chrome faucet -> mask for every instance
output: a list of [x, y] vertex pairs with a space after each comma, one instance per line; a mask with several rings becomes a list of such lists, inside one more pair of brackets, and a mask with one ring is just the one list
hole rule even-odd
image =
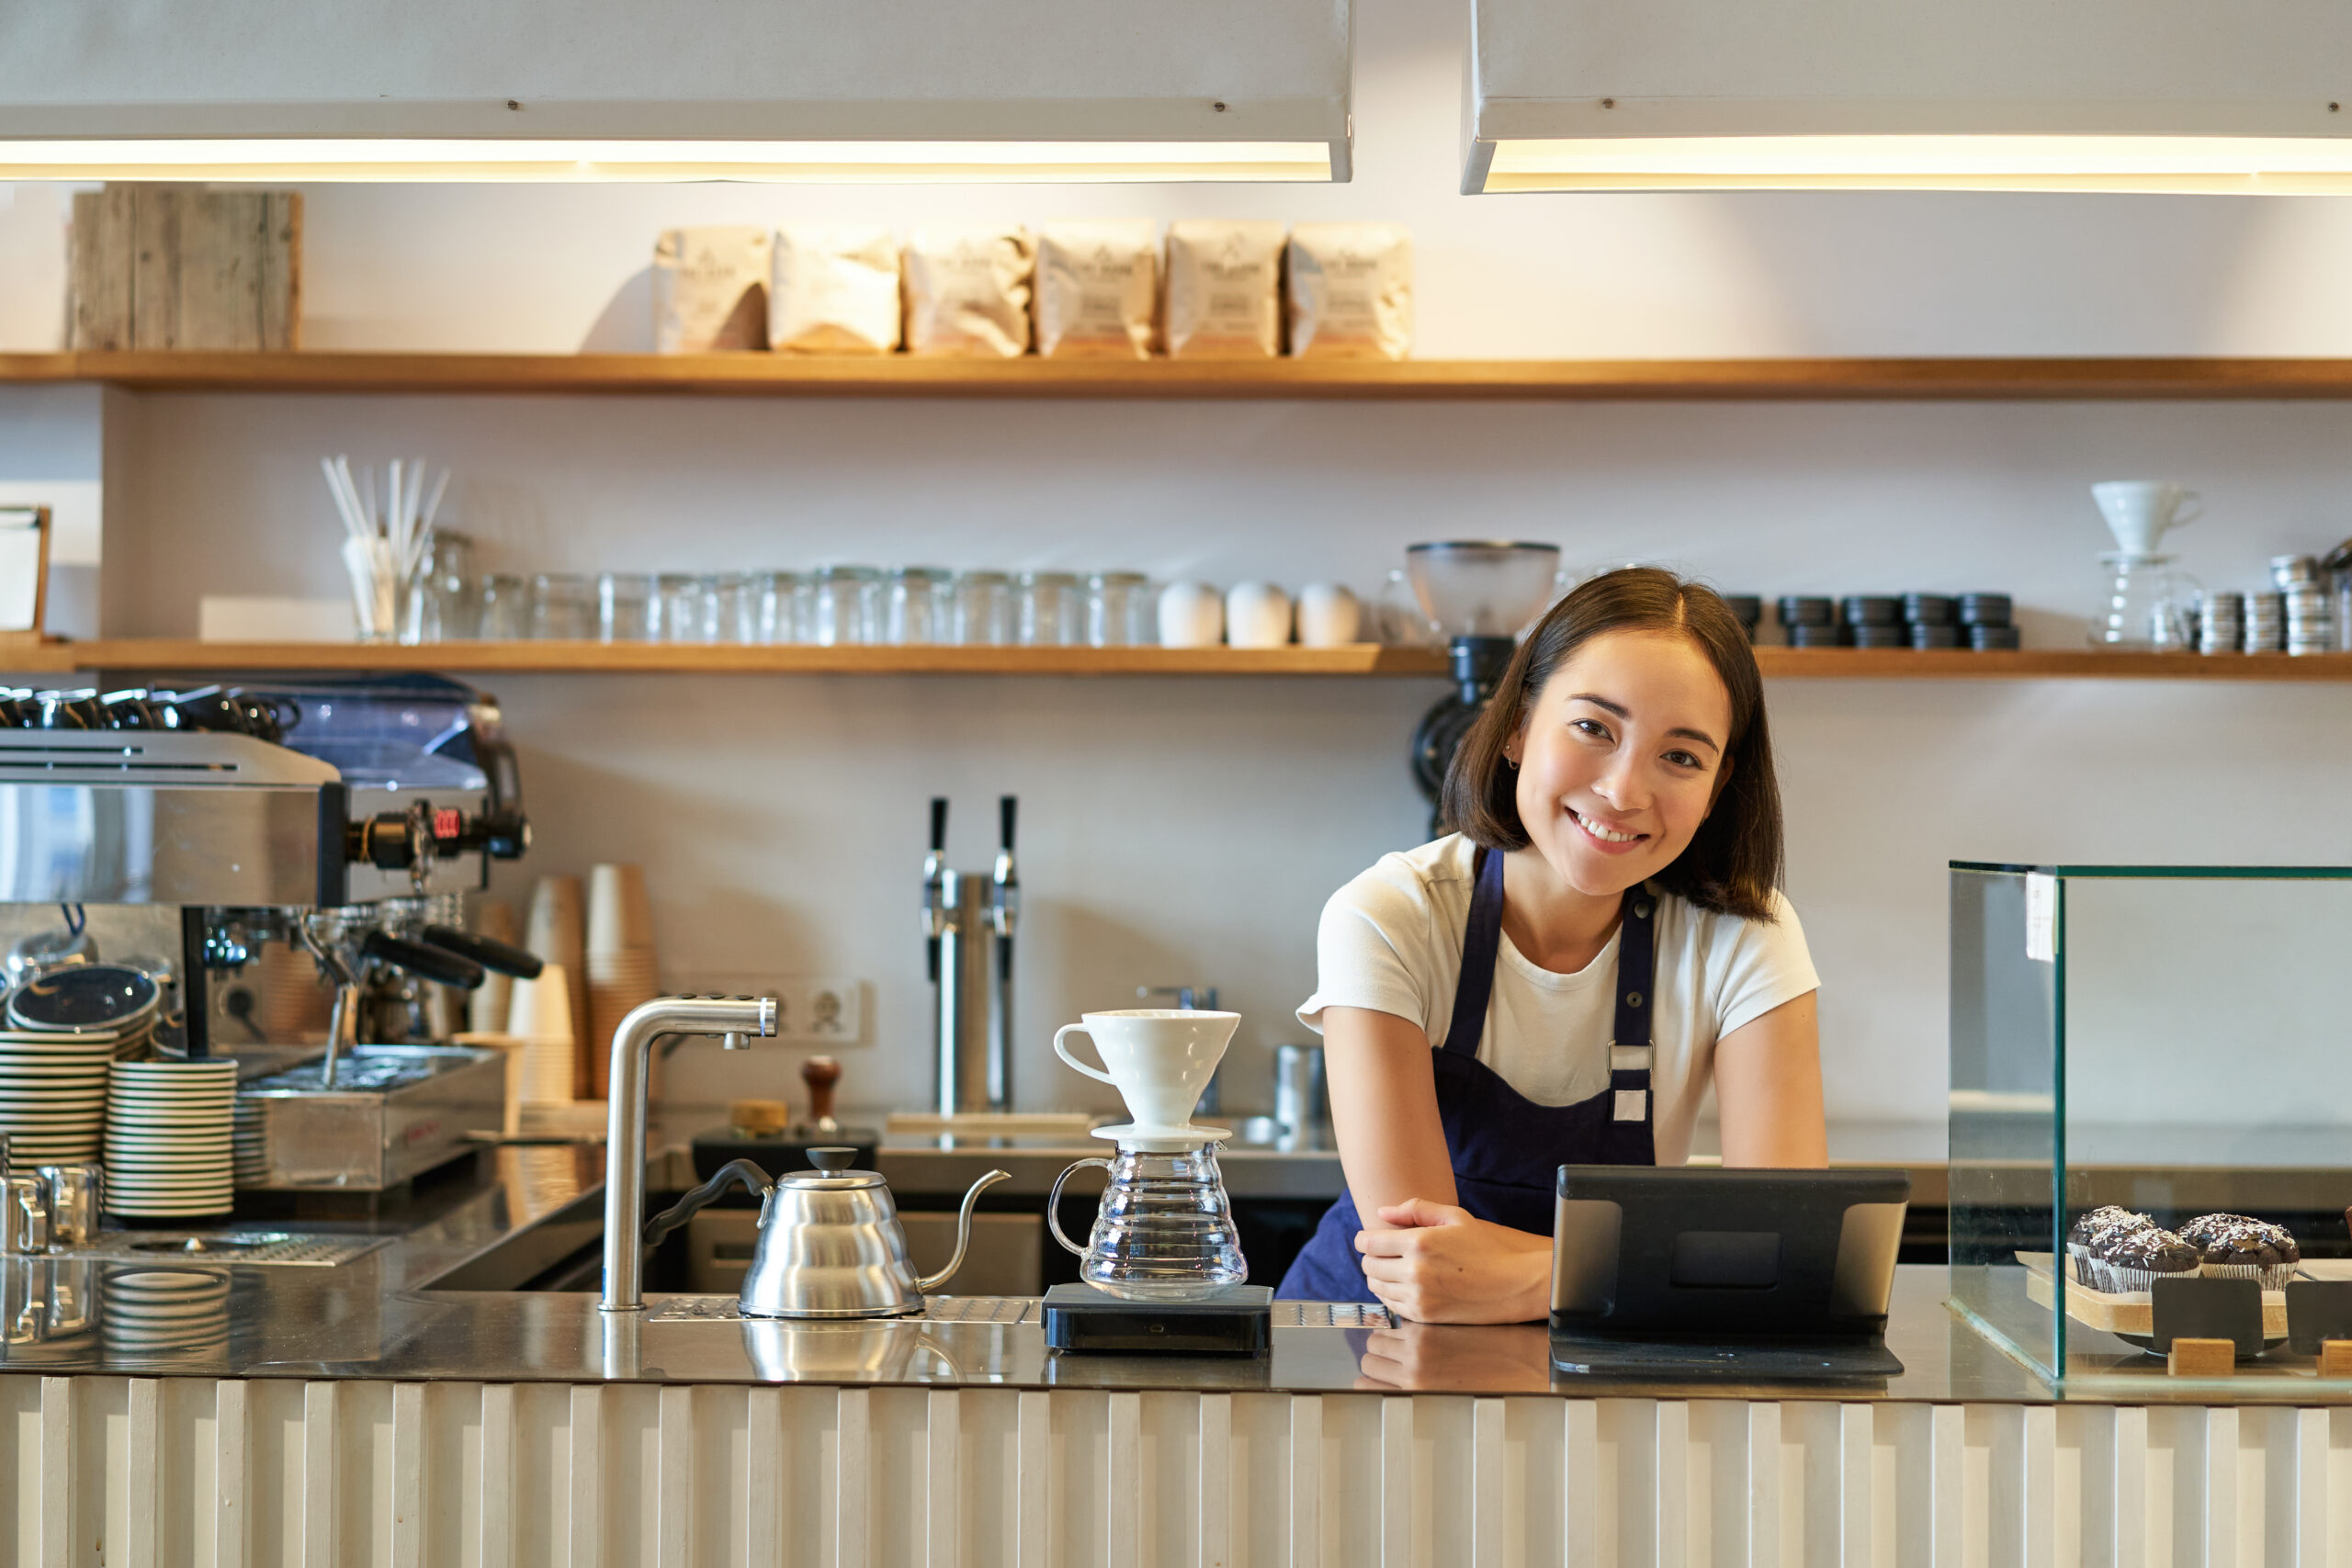
[[661, 997], [630, 1011], [614, 1032], [610, 1059], [603, 1293], [599, 1310], [607, 1313], [641, 1313], [648, 1077], [651, 1049], [656, 1041], [668, 1035], [720, 1035], [729, 1050], [747, 1048], [750, 1039], [776, 1034], [778, 1002], [775, 997]]

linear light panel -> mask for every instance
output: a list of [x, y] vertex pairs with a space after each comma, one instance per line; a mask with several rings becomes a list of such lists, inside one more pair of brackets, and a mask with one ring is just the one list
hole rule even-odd
[[2352, 6], [2286, 0], [1473, 0], [1473, 45], [1464, 104], [1464, 192], [1828, 188], [2284, 194], [2352, 192]]
[[0, 179], [146, 179], [238, 181], [732, 181], [798, 183], [1016, 182], [1330, 181], [1335, 148], [1319, 141], [674, 141], [598, 140], [189, 138], [0, 141]]
[[1796, 135], [1523, 139], [1474, 144], [1470, 166], [1476, 192], [1712, 189], [1926, 189], [2219, 194], [2352, 194], [2352, 140], [2331, 137], [2016, 135]]

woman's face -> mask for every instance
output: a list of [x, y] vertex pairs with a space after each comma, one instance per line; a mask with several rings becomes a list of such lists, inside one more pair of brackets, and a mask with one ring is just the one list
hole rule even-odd
[[1592, 637], [1558, 669], [1538, 694], [1505, 755], [1518, 763], [1515, 801], [1533, 849], [1562, 879], [1584, 894], [1611, 897], [1662, 871], [1680, 855], [1710, 812], [1726, 772], [1731, 716], [1729, 694], [1706, 657], [1689, 637], [1668, 632], [1624, 631]]

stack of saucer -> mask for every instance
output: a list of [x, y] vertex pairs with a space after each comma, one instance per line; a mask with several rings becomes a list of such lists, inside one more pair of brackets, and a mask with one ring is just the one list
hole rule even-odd
[[105, 1281], [104, 1338], [109, 1354], [133, 1356], [196, 1356], [226, 1350], [232, 1279], [225, 1269], [153, 1269], [113, 1271]]
[[0, 1032], [0, 1134], [7, 1137], [12, 1163], [28, 1168], [40, 1164], [83, 1164], [97, 1157], [106, 1114], [108, 1068], [118, 1043], [113, 1034], [75, 1035], [25, 1032]]
[[226, 1213], [232, 1208], [234, 1187], [232, 1133], [236, 1062], [218, 1060], [114, 1063], [110, 1068], [106, 1104], [106, 1208], [119, 1216], [169, 1217]]
[[605, 1098], [612, 1040], [627, 1013], [659, 995], [650, 910], [642, 868], [634, 864], [600, 864], [593, 867], [589, 886], [586, 946], [589, 1007], [584, 1043], [590, 1081], [585, 1099]]

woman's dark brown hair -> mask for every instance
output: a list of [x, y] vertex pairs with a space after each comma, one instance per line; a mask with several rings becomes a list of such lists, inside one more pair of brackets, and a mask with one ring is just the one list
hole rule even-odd
[[1665, 889], [1707, 909], [1770, 921], [1783, 864], [1781, 817], [1759, 674], [1747, 633], [1719, 593], [1656, 568], [1626, 568], [1592, 578], [1573, 590], [1550, 610], [1522, 641], [1488, 706], [1463, 740], [1450, 765], [1441, 800], [1442, 823], [1488, 850], [1523, 849], [1531, 841], [1516, 803], [1517, 772], [1506, 764], [1505, 750], [1548, 681], [1589, 639], [1615, 631], [1663, 632], [1685, 637], [1705, 656], [1724, 682], [1730, 700], [1731, 729], [1722, 763], [1728, 774], [1708, 816], [1680, 856], [1654, 880]]

